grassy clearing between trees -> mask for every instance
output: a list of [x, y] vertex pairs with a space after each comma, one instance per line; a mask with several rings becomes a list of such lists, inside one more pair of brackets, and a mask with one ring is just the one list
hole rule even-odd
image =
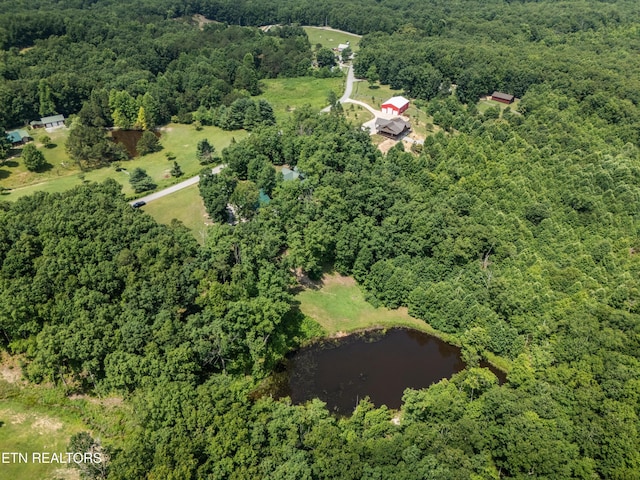
[[510, 105], [492, 100], [485, 99], [481, 100], [477, 103], [477, 108], [479, 112], [483, 113], [491, 107], [499, 107], [501, 112], [505, 110], [508, 107], [510, 107], [512, 111], [517, 111], [517, 108], [521, 100], [516, 100]]
[[365, 80], [362, 81], [354, 82], [353, 90], [351, 96], [352, 99], [362, 101], [377, 110], [380, 110], [382, 103], [392, 97], [402, 95], [402, 90], [392, 90], [389, 85], [380, 85], [375, 88], [369, 88], [369, 83]]
[[28, 462], [24, 463], [17, 461], [0, 465], [0, 478], [13, 479], [75, 479], [80, 478], [78, 472], [61, 464], [51, 463], [33, 463], [32, 458], [32, 452], [45, 452], [50, 453], [67, 452], [67, 447], [72, 435], [86, 429], [81, 422], [64, 418], [44, 408], [26, 406], [19, 401], [3, 400], [0, 406], [0, 452], [15, 452], [27, 455]]
[[307, 288], [300, 292], [296, 297], [299, 302], [302, 313], [318, 322], [327, 332], [329, 336], [338, 336], [355, 331], [379, 327], [410, 327], [430, 334], [449, 342], [454, 343], [452, 337], [436, 330], [423, 321], [409, 315], [406, 308], [400, 308], [394, 311], [384, 307], [376, 308], [366, 301], [363, 292], [352, 277], [345, 277], [338, 274], [325, 275], [317, 288]]
[[10, 356], [4, 352], [0, 352], [0, 452], [13, 452], [27, 454], [28, 463], [20, 462], [0, 463], [0, 479], [80, 480], [79, 470], [56, 463], [34, 463], [32, 453], [45, 452], [50, 454], [67, 452], [71, 437], [77, 433], [87, 431], [96, 439], [108, 436], [112, 438], [125, 436], [123, 428], [132, 414], [119, 397], [110, 397], [98, 399], [83, 395], [69, 396], [63, 387], [48, 385], [34, 385], [22, 379], [17, 357]]
[[[206, 138], [215, 146], [217, 154], [234, 139], [239, 140], [247, 136], [247, 132], [243, 130], [233, 131], [226, 131], [208, 125], [197, 131], [193, 125], [169, 124], [162, 128], [160, 142], [163, 147], [161, 151], [119, 163], [125, 170], [117, 172], [113, 166], [82, 172], [75, 163], [66, 156], [64, 144], [68, 135], [68, 129], [59, 130], [49, 135], [57, 146], [52, 149], [42, 149], [48, 162], [53, 166], [43, 173], [30, 173], [25, 177], [26, 170], [19, 159], [4, 166], [0, 166], [0, 172], [9, 171], [8, 176], [0, 175], [0, 186], [14, 189], [8, 194], [1, 196], [5, 200], [14, 200], [38, 191], [59, 192], [67, 190], [82, 183], [82, 175], [85, 181], [101, 182], [111, 177], [123, 185], [123, 192], [130, 197], [134, 194], [128, 181], [128, 173], [137, 167], [145, 169], [160, 189], [199, 173], [203, 167], [199, 164], [195, 154], [198, 141]], [[185, 174], [179, 179], [175, 179], [168, 174], [174, 161], [167, 161], [166, 152], [172, 152]]]
[[170, 224], [173, 219], [181, 221], [193, 234], [199, 243], [203, 246], [206, 237], [207, 225], [211, 223], [208, 216], [197, 185], [193, 185], [179, 191], [156, 200], [143, 207], [144, 211], [154, 217], [157, 222], [165, 224]]
[[339, 99], [344, 92], [345, 77], [334, 78], [296, 77], [298, 78], [286, 78], [268, 79], [261, 81], [265, 93], [255, 98], [267, 100], [272, 105], [276, 119], [280, 121], [287, 118], [294, 110], [308, 104], [315, 111], [319, 111], [328, 105], [327, 99], [329, 91], [333, 90]]
[[6, 371], [11, 377], [12, 373], [3, 361], [0, 379], [0, 452], [15, 452], [27, 455], [27, 463], [11, 459], [9, 463], [0, 463], [0, 479], [79, 479], [78, 472], [62, 464], [33, 462], [32, 453], [37, 452], [57, 453], [66, 452], [71, 436], [88, 428], [73, 413], [64, 408], [57, 408], [50, 403], [57, 403], [54, 399], [56, 391], [32, 387], [22, 387], [6, 380]]
[[337, 48], [339, 44], [345, 44], [350, 41], [350, 46], [353, 51], [357, 52], [359, 48], [358, 43], [361, 37], [357, 35], [325, 29], [320, 27], [305, 26], [307, 27], [303, 27], [309, 38], [310, 43], [313, 49], [317, 44], [321, 44], [323, 47], [330, 48]]
[[343, 106], [345, 115], [347, 119], [355, 125], [361, 125], [373, 119], [374, 118], [373, 114], [360, 105], [354, 104], [344, 104]]

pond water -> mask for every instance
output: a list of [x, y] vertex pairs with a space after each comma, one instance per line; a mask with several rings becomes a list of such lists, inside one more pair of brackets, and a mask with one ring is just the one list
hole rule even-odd
[[[464, 369], [465, 365], [460, 356], [460, 349], [425, 333], [407, 329], [391, 329], [385, 334], [380, 331], [374, 331], [333, 340], [326, 340], [302, 349], [295, 353], [288, 359], [286, 377], [278, 395], [291, 397], [293, 403], [303, 403], [316, 397], [327, 403], [327, 407], [336, 413], [346, 415], [351, 414], [358, 401], [366, 396], [377, 406], [384, 405], [396, 409], [400, 407], [403, 391], [407, 388], [425, 388]], [[491, 368], [501, 383], [505, 380], [504, 373]]]
[[[113, 141], [124, 146], [130, 157], [134, 157], [138, 155], [137, 154], [136, 146], [138, 142], [142, 136], [143, 131], [139, 130], [111, 130], [111, 136]], [[161, 135], [157, 132], [152, 132], [159, 138]]]

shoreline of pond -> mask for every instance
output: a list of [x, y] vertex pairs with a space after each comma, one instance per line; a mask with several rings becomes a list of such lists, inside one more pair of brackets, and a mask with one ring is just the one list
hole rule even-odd
[[[316, 337], [298, 349], [289, 353], [280, 366], [263, 386], [255, 391], [257, 396], [262, 396], [259, 391], [279, 399], [289, 397], [294, 404], [301, 404], [316, 398], [326, 403], [328, 409], [340, 415], [347, 415], [354, 401], [368, 396], [376, 406], [385, 405], [392, 409], [401, 409], [403, 392], [409, 388], [423, 389], [468, 368], [462, 359], [461, 347], [447, 342], [427, 332], [404, 326], [379, 328], [369, 327], [345, 334]], [[507, 382], [506, 373], [485, 361], [480, 361], [479, 367], [488, 368], [496, 377], [498, 384]]]

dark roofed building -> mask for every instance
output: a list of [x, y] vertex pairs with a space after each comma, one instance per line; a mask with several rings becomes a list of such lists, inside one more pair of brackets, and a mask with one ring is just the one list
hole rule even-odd
[[406, 132], [410, 130], [410, 124], [400, 118], [395, 118], [390, 120], [379, 118], [377, 118], [375, 123], [376, 131], [379, 134], [396, 139]]
[[496, 91], [492, 94], [491, 99], [502, 103], [509, 104], [513, 103], [515, 97], [512, 95]]

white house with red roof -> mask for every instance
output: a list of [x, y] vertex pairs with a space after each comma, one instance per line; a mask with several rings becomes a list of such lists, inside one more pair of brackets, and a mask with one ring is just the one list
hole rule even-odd
[[409, 100], [401, 96], [394, 96], [385, 102], [381, 105], [381, 109], [382, 113], [400, 115], [409, 108]]

